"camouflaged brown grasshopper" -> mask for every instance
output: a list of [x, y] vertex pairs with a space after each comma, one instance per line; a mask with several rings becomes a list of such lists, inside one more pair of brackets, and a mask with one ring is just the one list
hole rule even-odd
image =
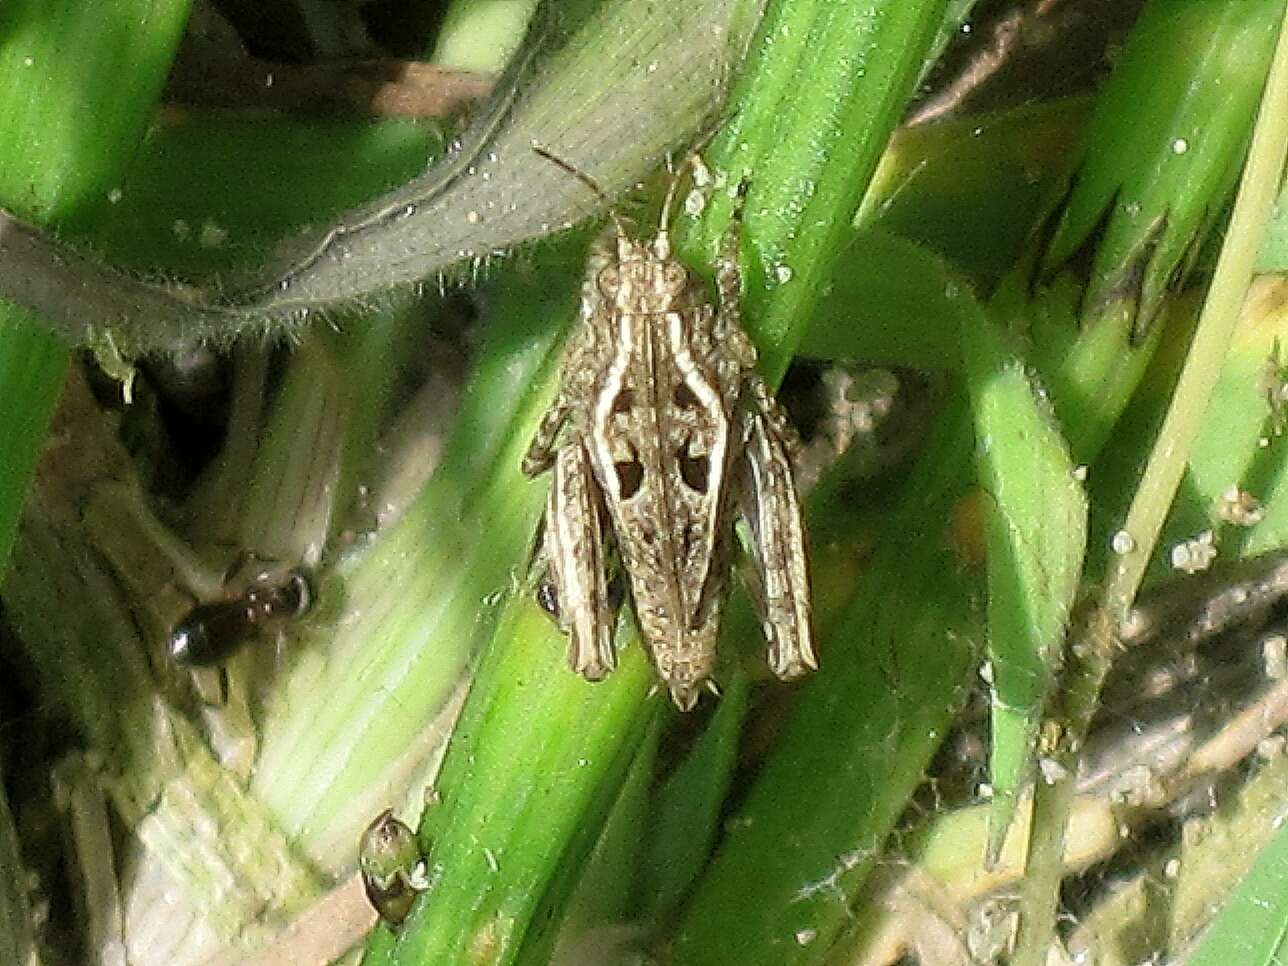
[[[521, 465], [528, 478], [554, 471], [534, 564], [538, 575], [538, 598], [570, 637], [570, 666], [591, 681], [603, 678], [616, 665], [615, 627], [621, 602], [628, 591], [644, 643], [675, 704], [682, 710], [694, 708], [703, 685], [711, 689], [721, 617], [728, 592], [736, 518], [747, 522], [753, 564], [747, 580], [768, 640], [768, 666], [785, 681], [816, 668], [805, 532], [792, 463], [798, 437], [755, 368], [756, 351], [740, 326], [735, 217], [715, 268], [715, 304], [704, 282], [672, 255], [667, 227], [680, 176], [675, 175], [667, 193], [657, 234], [650, 242], [632, 238], [611, 206], [611, 225], [591, 249], [582, 294], [579, 325], [569, 339], [557, 396], [545, 414]], [[587, 185], [607, 205], [607, 199], [592, 178], [538, 147], [535, 151]]]

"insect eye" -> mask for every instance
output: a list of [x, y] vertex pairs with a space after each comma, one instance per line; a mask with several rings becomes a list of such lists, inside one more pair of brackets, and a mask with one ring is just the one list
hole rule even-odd
[[290, 616], [300, 616], [304, 614], [311, 608], [313, 601], [313, 590], [308, 578], [303, 572], [296, 570], [290, 574], [288, 579], [282, 590], [283, 601]]

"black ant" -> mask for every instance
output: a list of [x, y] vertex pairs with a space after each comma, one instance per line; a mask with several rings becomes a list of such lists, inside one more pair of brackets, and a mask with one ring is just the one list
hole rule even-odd
[[252, 636], [272, 632], [305, 613], [311, 606], [314, 595], [308, 576], [299, 568], [282, 573], [260, 573], [240, 595], [197, 605], [176, 623], [167, 640], [167, 652], [176, 663], [190, 667], [211, 667], [223, 664]]

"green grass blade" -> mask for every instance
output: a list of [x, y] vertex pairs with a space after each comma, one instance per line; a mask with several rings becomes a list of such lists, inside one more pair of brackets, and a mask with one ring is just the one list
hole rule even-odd
[[1034, 224], [1049, 212], [1052, 195], [1061, 191], [1078, 156], [1077, 149], [1091, 110], [1090, 98], [1078, 97], [1028, 105], [996, 114], [954, 118], [898, 131], [881, 162], [855, 222], [861, 227], [874, 226], [920, 244], [943, 257], [983, 292], [991, 291], [1032, 246]]
[[990, 772], [994, 798], [990, 854], [997, 855], [1013, 817], [1020, 790], [1029, 777], [1029, 766], [1038, 724], [1054, 674], [1059, 667], [1068, 618], [1078, 586], [1086, 540], [1087, 500], [1049, 403], [1040, 396], [1021, 359], [993, 322], [963, 328], [963, 343], [978, 445], [977, 464], [987, 533], [989, 657], [991, 664], [992, 715]]
[[652, 715], [649, 728], [636, 753], [592, 851], [582, 864], [568, 862], [561, 864], [560, 879], [553, 882], [536, 917], [538, 926], [524, 945], [520, 963], [542, 966], [552, 962], [552, 949], [558, 948], [560, 956], [585, 944], [595, 950], [597, 938], [605, 932], [622, 931], [622, 924], [637, 919], [638, 908], [633, 892], [644, 844], [641, 830], [649, 819], [657, 770], [660, 741], [669, 717], [665, 714]]
[[480, 957], [497, 964], [515, 962], [535, 925], [533, 918], [562, 867], [579, 865], [593, 845], [632, 754], [662, 696], [645, 702], [653, 674], [639, 645], [627, 648], [611, 678], [594, 686], [568, 671], [564, 655], [566, 642], [528, 595], [513, 595], [506, 607], [491, 647], [486, 651], [436, 787], [441, 802], [428, 810], [419, 835], [430, 850], [429, 864], [435, 887], [413, 910], [390, 961], [405, 964], [470, 962]]
[[221, 114], [185, 113], [175, 118], [166, 118], [150, 129], [116, 192], [96, 205], [100, 227], [94, 234], [94, 245], [115, 263], [142, 273], [208, 280], [261, 262], [284, 236], [331, 217], [401, 183], [423, 170], [442, 149], [444, 136], [441, 124], [424, 122], [226, 116]]
[[780, 0], [769, 5], [726, 110], [727, 120], [705, 155], [708, 165], [725, 175], [728, 189], [711, 198], [697, 224], [679, 233], [677, 247], [691, 262], [708, 264], [716, 257], [733, 208], [733, 189], [746, 179], [743, 310], [748, 330], [762, 352], [761, 370], [777, 384], [802, 336], [833, 259], [847, 237], [850, 221], [910, 94], [945, 7], [944, 0], [918, 0], [914, 2], [830, 3], [819, 0]]
[[961, 329], [979, 310], [968, 283], [940, 256], [915, 242], [876, 227], [855, 232], [832, 264], [829, 281], [799, 345], [799, 354], [816, 359], [929, 369], [957, 370], [961, 367]]
[[936, 429], [917, 468], [876, 538], [874, 557], [862, 577], [859, 594], [820, 645], [822, 669], [807, 685], [785, 730], [761, 768], [743, 804], [729, 820], [716, 857], [696, 883], [675, 935], [674, 962], [687, 966], [728, 963], [767, 964], [821, 963], [850, 918], [848, 904], [879, 854], [880, 845], [899, 816], [961, 700], [982, 627], [972, 578], [957, 555], [946, 524], [964, 493], [974, 444], [963, 399], [955, 398]]
[[[662, 919], [673, 909], [704, 865], [717, 838], [722, 806], [730, 788], [749, 691], [745, 675], [737, 674], [723, 689], [720, 703], [707, 726], [690, 751], [656, 791], [641, 866], [637, 874], [636, 905], [632, 917], [649, 923]], [[741, 637], [754, 636], [755, 628], [745, 611]]]
[[1249, 966], [1276, 966], [1288, 960], [1288, 828], [1281, 828], [1278, 834], [1237, 888], [1193, 955], [1187, 959], [1188, 966], [1222, 966], [1235, 962]]
[[1191, 263], [1207, 227], [1213, 223], [1240, 170], [1282, 6], [1278, 0], [1212, 4], [1206, 0], [1155, 0], [1145, 5], [1098, 104], [1086, 138], [1083, 161], [1075, 176], [1070, 196], [1041, 259], [1040, 271], [1048, 276], [1094, 245], [1083, 303], [1084, 323], [1127, 302], [1131, 310], [1134, 339], [1147, 330], [1175, 279]]
[[[1020, 966], [1036, 966], [1044, 961], [1053, 936], [1065, 830], [1071, 804], [1078, 752], [1098, 703], [1100, 690], [1116, 651], [1116, 634], [1140, 585], [1167, 514], [1183, 476], [1188, 455], [1217, 382], [1264, 237], [1270, 210], [1281, 184], [1288, 143], [1288, 121], [1282, 106], [1288, 101], [1288, 37], [1281, 6], [1274, 12], [1279, 24], [1276, 47], [1230, 225], [1197, 328], [1168, 409], [1123, 525], [1101, 605], [1091, 619], [1086, 644], [1078, 650], [1058, 710], [1061, 739], [1052, 752], [1061, 774], [1053, 783], [1037, 785], [1016, 961]], [[1243, 80], [1260, 87], [1258, 79], [1244, 76]]]
[[[115, 186], [137, 144], [165, 78], [188, 14], [188, 0], [110, 0], [90, 5], [71, 0], [11, 0], [0, 11], [0, 203], [47, 224], [68, 224]], [[0, 411], [6, 415], [0, 437], [0, 574], [8, 559], [20, 506], [66, 367], [66, 350], [33, 318], [13, 305], [0, 305]]]

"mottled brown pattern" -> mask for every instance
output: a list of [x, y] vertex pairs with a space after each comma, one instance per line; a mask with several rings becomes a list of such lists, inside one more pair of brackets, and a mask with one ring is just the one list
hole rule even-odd
[[541, 571], [541, 596], [570, 638], [570, 666], [590, 680], [600, 679], [615, 666], [614, 628], [620, 600], [614, 599], [615, 568], [624, 570], [641, 635], [677, 707], [691, 709], [715, 672], [717, 635], [728, 588], [736, 517], [744, 518], [752, 537], [755, 578], [751, 583], [769, 643], [769, 664], [775, 675], [788, 680], [817, 666], [810, 626], [810, 601], [803, 521], [791, 464], [796, 436], [755, 368], [755, 351], [738, 322], [739, 276], [730, 233], [716, 273], [717, 301], [713, 304], [702, 281], [672, 256], [665, 226], [651, 242], [632, 240], [617, 220], [591, 251], [583, 290], [580, 325], [569, 340], [558, 396], [545, 415], [522, 464], [528, 477], [554, 469], [537, 566]]

